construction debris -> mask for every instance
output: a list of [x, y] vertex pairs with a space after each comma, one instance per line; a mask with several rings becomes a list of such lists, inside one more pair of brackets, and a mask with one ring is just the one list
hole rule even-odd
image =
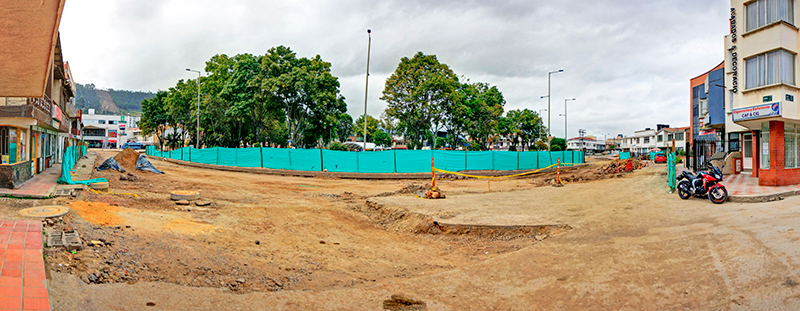
[[134, 150], [129, 148], [124, 148], [123, 150], [113, 157], [122, 167], [132, 171], [135, 168], [140, 154]]
[[61, 231], [59, 230], [48, 233], [47, 238], [47, 247], [63, 247], [66, 251], [81, 250], [83, 247], [83, 243], [79, 235], [76, 231], [72, 230], [68, 231]]
[[147, 159], [145, 155], [139, 155], [135, 165], [137, 170], [149, 171], [155, 173], [160, 174], [164, 174], [164, 172], [160, 170], [159, 170], [148, 160]]
[[124, 173], [126, 170], [120, 166], [120, 164], [113, 158], [108, 158], [99, 166], [95, 168], [97, 171], [101, 171], [105, 170], [110, 169], [116, 170]]

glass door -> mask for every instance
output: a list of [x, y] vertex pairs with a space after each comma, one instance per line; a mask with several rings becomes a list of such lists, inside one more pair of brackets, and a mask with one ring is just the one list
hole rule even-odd
[[752, 170], [752, 159], [753, 155], [752, 144], [752, 133], [745, 133], [744, 135], [742, 148], [743, 152], [743, 170]]

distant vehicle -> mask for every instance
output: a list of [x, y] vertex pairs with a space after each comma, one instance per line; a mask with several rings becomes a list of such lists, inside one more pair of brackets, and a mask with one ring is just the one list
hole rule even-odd
[[122, 149], [128, 148], [136, 150], [141, 149], [143, 149], [143, 144], [139, 142], [127, 142], [123, 145]]
[[667, 159], [664, 153], [656, 153], [654, 157], [654, 162], [657, 163], [666, 163], [667, 161]]

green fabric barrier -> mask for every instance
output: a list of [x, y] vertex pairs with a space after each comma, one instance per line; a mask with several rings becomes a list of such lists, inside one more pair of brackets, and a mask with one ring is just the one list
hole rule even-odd
[[538, 164], [538, 156], [537, 152], [533, 151], [529, 151], [525, 152], [519, 152], [519, 170], [527, 170], [540, 168]]
[[625, 160], [630, 158], [631, 157], [630, 152], [620, 152], [619, 155], [619, 160]]
[[[358, 170], [359, 173], [394, 173], [394, 152], [390, 151], [376, 151], [372, 152], [358, 152], [359, 167]], [[322, 159], [326, 161], [328, 160]]]
[[290, 169], [289, 149], [281, 148], [261, 148], [263, 157], [263, 167], [267, 168], [276, 169]]
[[396, 150], [396, 165], [397, 173], [415, 173], [431, 171], [431, 158], [434, 154], [429, 150]]
[[494, 166], [493, 170], [517, 170], [518, 168], [517, 164], [518, 164], [518, 152], [496, 151], [492, 151]]
[[550, 152], [544, 151], [538, 151], [537, 154], [538, 160], [538, 164], [539, 168], [542, 168], [547, 167], [553, 164], [555, 164], [556, 163], [552, 161], [552, 157], [550, 156]]
[[71, 169], [76, 163], [80, 158], [84, 156], [86, 151], [85, 147], [81, 147], [80, 152], [76, 153], [73, 146], [67, 148], [67, 151], [64, 153], [61, 170], [61, 175], [57, 181], [60, 184], [82, 184], [87, 185], [92, 183], [101, 182], [107, 182], [107, 180], [103, 178], [99, 178], [87, 180], [78, 181], [72, 180], [71, 175]]
[[236, 152], [236, 158], [237, 166], [244, 167], [261, 167], [261, 157], [260, 148], [240, 148], [234, 149]]
[[216, 147], [218, 148], [212, 148], [216, 150], [218, 158], [216, 164], [224, 166], [239, 166], [236, 155], [238, 149], [232, 148]]
[[318, 149], [290, 149], [289, 153], [291, 161], [291, 170], [309, 171], [321, 171], [321, 155]]
[[359, 171], [359, 166], [360, 162], [359, 153], [355, 152], [332, 150], [322, 150], [323, 169], [327, 169], [328, 172], [355, 172]]
[[468, 151], [467, 160], [467, 170], [473, 171], [476, 170], [493, 170], [493, 164], [492, 151]]
[[453, 151], [435, 150], [433, 151], [435, 166], [440, 169], [450, 171], [462, 171], [466, 170], [466, 165], [468, 153], [464, 151]]
[[192, 157], [192, 162], [198, 163], [209, 164], [217, 164], [216, 155], [216, 150], [212, 148], [210, 149], [192, 149], [191, 153]]

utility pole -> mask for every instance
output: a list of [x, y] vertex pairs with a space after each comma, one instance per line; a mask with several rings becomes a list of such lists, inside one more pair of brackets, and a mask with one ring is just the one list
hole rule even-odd
[[367, 135], [367, 98], [368, 90], [369, 68], [370, 59], [371, 43], [371, 29], [367, 29], [368, 37], [369, 37], [368, 42], [368, 53], [366, 73], [365, 94], [365, 102], [364, 119], [363, 117], [364, 125], [364, 131], [363, 135], [364, 143], [364, 151], [366, 151]]

